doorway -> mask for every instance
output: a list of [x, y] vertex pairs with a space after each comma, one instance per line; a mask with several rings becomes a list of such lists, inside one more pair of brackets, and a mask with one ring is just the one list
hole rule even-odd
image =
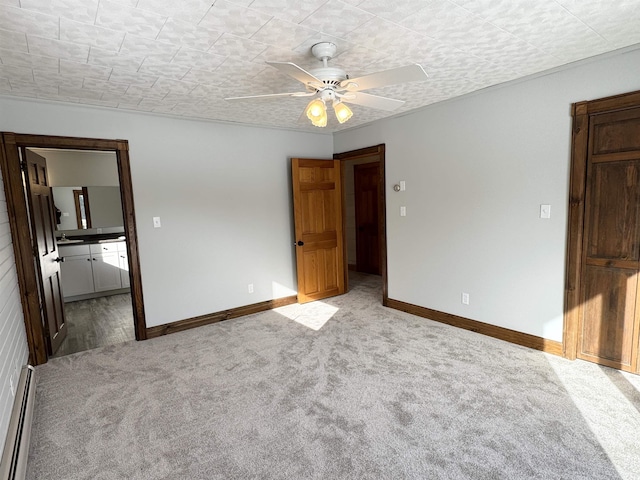
[[[345, 272], [345, 281], [348, 286], [348, 272], [360, 271], [365, 274], [380, 275], [382, 284], [382, 304], [387, 305], [388, 299], [386, 233], [385, 161], [385, 145], [381, 144], [376, 146], [335, 154], [333, 158], [341, 161], [344, 182], [343, 201], [343, 217], [345, 221], [345, 265], [349, 265]], [[356, 166], [362, 166], [365, 182], [356, 189]], [[361, 212], [357, 216], [356, 203], [360, 202]]]
[[45, 167], [55, 209], [54, 232], [58, 252], [60, 280], [63, 302], [63, 315], [64, 335], [57, 335], [56, 342], [51, 337], [51, 325], [48, 330], [51, 357], [58, 357], [91, 349], [131, 341], [135, 338], [129, 276], [129, 272], [117, 162], [115, 152], [57, 149], [25, 148], [27, 158], [38, 157]]
[[564, 355], [571, 359], [577, 358], [635, 373], [640, 373], [640, 283], [638, 279], [640, 272], [640, 91], [634, 93], [587, 102], [576, 103], [573, 107], [574, 127], [573, 131], [569, 218], [565, 312]]
[[32, 135], [3, 132], [0, 138], [1, 163], [11, 227], [13, 244], [31, 362], [36, 365], [46, 363], [52, 352], [48, 339], [48, 331], [45, 305], [42, 300], [42, 278], [39, 269], [34, 268], [40, 261], [34, 261], [34, 251], [35, 239], [30, 220], [30, 210], [26, 196], [21, 153], [30, 148], [60, 149], [113, 152], [116, 157], [120, 199], [122, 206], [124, 229], [126, 240], [125, 254], [128, 258], [132, 313], [136, 340], [146, 340], [146, 328], [139, 263], [137, 236], [127, 141]]

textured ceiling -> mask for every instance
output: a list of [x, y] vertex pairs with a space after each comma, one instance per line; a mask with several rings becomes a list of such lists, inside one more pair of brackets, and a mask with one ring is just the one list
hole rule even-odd
[[429, 74], [429, 80], [366, 91], [407, 101], [393, 113], [353, 106], [354, 117], [342, 126], [330, 115], [326, 132], [348, 128], [640, 42], [640, 0], [214, 0], [0, 0], [0, 94], [241, 123], [320, 131], [299, 117], [309, 99], [303, 98], [229, 102], [224, 97], [303, 91], [303, 85], [267, 65], [263, 61], [292, 61], [305, 68], [321, 66], [310, 54], [310, 46], [321, 41], [334, 41], [339, 52], [329, 65], [342, 67], [352, 77], [419, 62]]

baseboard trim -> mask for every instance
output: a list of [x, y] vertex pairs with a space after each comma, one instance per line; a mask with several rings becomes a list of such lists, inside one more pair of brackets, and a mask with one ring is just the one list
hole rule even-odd
[[523, 346], [559, 356], [563, 356], [563, 352], [562, 343], [536, 336], [501, 327], [492, 325], [458, 316], [419, 306], [393, 299], [389, 299], [385, 302], [387, 307], [402, 311], [442, 323], [478, 333]]
[[231, 309], [182, 320], [162, 325], [146, 328], [147, 339], [153, 338], [206, 325], [230, 319], [265, 311], [292, 304], [297, 302], [297, 295], [285, 297], [252, 304]]

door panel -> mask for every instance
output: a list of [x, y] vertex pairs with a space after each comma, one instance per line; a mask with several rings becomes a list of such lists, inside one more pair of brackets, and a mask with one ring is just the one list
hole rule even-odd
[[612, 163], [593, 163], [593, 171], [591, 177], [592, 192], [588, 253], [588, 257], [619, 259], [638, 260], [639, 256], [640, 224], [640, 190], [638, 186], [638, 176], [640, 165], [640, 160], [634, 160]]
[[587, 168], [581, 288], [577, 357], [628, 371], [637, 371], [639, 317], [637, 276], [640, 269], [640, 108], [623, 111], [590, 116], [589, 143], [587, 158]]
[[597, 155], [608, 154], [640, 150], [640, 119], [634, 109], [631, 110], [605, 115], [595, 120], [593, 131], [593, 146], [592, 151], [593, 155]]
[[345, 293], [344, 274], [344, 256], [342, 210], [342, 194], [340, 162], [331, 160], [297, 159], [293, 158], [292, 164], [295, 228], [297, 247], [298, 302], [303, 303]]
[[55, 236], [55, 208], [51, 188], [48, 181], [46, 166], [46, 159], [29, 150], [22, 150], [26, 162], [27, 192], [29, 203], [33, 236], [36, 250], [36, 261], [40, 276], [40, 300], [43, 316], [48, 334], [48, 346], [50, 355], [56, 351], [66, 336], [67, 331], [64, 316], [64, 306], [61, 282], [59, 256]]
[[380, 173], [379, 162], [366, 164], [354, 165], [355, 214], [356, 220], [356, 265], [358, 271], [377, 275], [381, 274], [380, 263], [380, 240], [378, 207], [380, 183]]
[[600, 362], [611, 366], [622, 365], [629, 368], [632, 361], [631, 355], [633, 339], [633, 331], [635, 312], [635, 301], [637, 285], [637, 275], [636, 270], [611, 268], [596, 266], [586, 266], [584, 293], [584, 316], [581, 352], [584, 359], [600, 360]]

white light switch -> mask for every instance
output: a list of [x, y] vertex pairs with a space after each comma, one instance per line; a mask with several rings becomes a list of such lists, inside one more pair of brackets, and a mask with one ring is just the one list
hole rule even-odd
[[160, 217], [153, 217], [153, 224], [154, 228], [160, 228], [161, 226], [161, 222]]
[[400, 216], [405, 217], [406, 215], [406, 206], [401, 206], [400, 209]]
[[540, 207], [540, 218], [545, 219], [549, 219], [551, 215], [551, 205], [545, 204], [541, 204]]
[[69, 217], [69, 212], [63, 212], [62, 215], [64, 217]]
[[401, 181], [399, 182], [400, 186], [400, 191], [406, 191], [406, 183], [405, 181]]

